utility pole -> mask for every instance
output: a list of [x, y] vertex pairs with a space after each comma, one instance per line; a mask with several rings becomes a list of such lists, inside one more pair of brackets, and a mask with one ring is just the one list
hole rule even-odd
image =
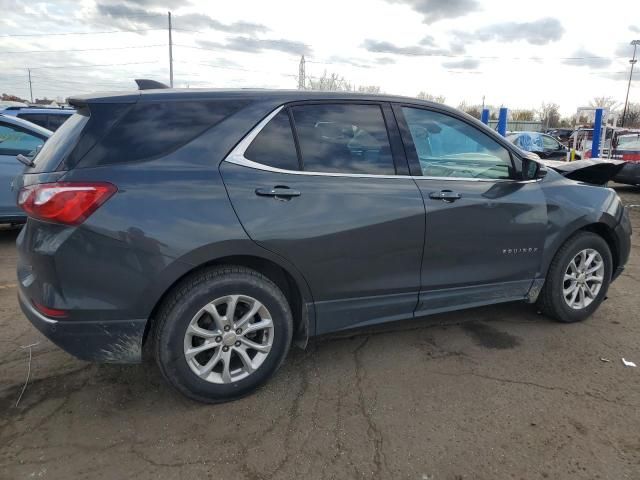
[[634, 46], [633, 57], [629, 62], [631, 65], [630, 73], [627, 91], [623, 112], [621, 122], [621, 127], [624, 127], [625, 118], [627, 109], [629, 95], [630, 87], [632, 79], [633, 71], [635, 63], [637, 63], [636, 56], [636, 50], [638, 45], [640, 45], [640, 40], [633, 40], [630, 44]]
[[299, 66], [298, 83], [298, 89], [300, 90], [304, 90], [305, 88], [305, 80], [306, 76], [305, 71], [305, 58], [302, 54]]
[[32, 83], [31, 78], [31, 73], [29, 68], [28, 70], [29, 87], [30, 93], [30, 98], [32, 104], [33, 102]]
[[173, 78], [173, 60], [172, 49], [173, 45], [172, 40], [172, 24], [171, 11], [168, 11], [168, 23], [169, 45], [169, 64], [170, 82], [170, 86], [172, 89], [174, 85]]

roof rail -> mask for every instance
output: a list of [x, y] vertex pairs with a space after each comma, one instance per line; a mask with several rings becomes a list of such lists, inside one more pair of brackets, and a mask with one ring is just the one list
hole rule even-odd
[[170, 87], [165, 84], [154, 80], [148, 79], [135, 79], [135, 81], [138, 86], [139, 90], [160, 89], [166, 89]]
[[61, 105], [57, 106], [41, 105], [29, 105], [25, 106], [9, 106], [1, 110], [12, 110], [35, 109], [58, 110], [64, 110], [75, 109], [71, 106]]

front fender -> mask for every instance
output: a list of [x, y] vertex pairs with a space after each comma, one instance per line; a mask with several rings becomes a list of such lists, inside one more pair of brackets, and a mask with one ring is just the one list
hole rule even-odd
[[563, 178], [554, 172], [549, 173], [549, 182], [542, 182], [542, 189], [547, 201], [547, 215], [548, 219], [543, 258], [538, 278], [545, 278], [550, 264], [559, 248], [576, 232], [590, 226], [604, 226], [613, 233], [624, 217], [624, 206], [615, 191], [609, 188], [580, 183]]

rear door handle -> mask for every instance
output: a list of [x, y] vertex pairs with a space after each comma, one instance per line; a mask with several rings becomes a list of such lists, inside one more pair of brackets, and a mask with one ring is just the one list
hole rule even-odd
[[301, 192], [290, 188], [285, 186], [277, 186], [270, 188], [259, 188], [255, 190], [256, 195], [260, 196], [271, 197], [282, 199], [287, 199], [300, 196]]
[[432, 192], [429, 194], [429, 198], [438, 200], [442, 200], [450, 203], [455, 201], [461, 198], [461, 194], [454, 192], [450, 190], [442, 190], [438, 192]]

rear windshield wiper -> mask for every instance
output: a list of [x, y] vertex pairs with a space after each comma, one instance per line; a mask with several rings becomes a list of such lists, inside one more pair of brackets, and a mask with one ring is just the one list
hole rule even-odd
[[19, 161], [23, 164], [29, 167], [34, 167], [35, 165], [34, 161], [30, 158], [22, 154], [18, 154], [16, 157], [18, 161]]

